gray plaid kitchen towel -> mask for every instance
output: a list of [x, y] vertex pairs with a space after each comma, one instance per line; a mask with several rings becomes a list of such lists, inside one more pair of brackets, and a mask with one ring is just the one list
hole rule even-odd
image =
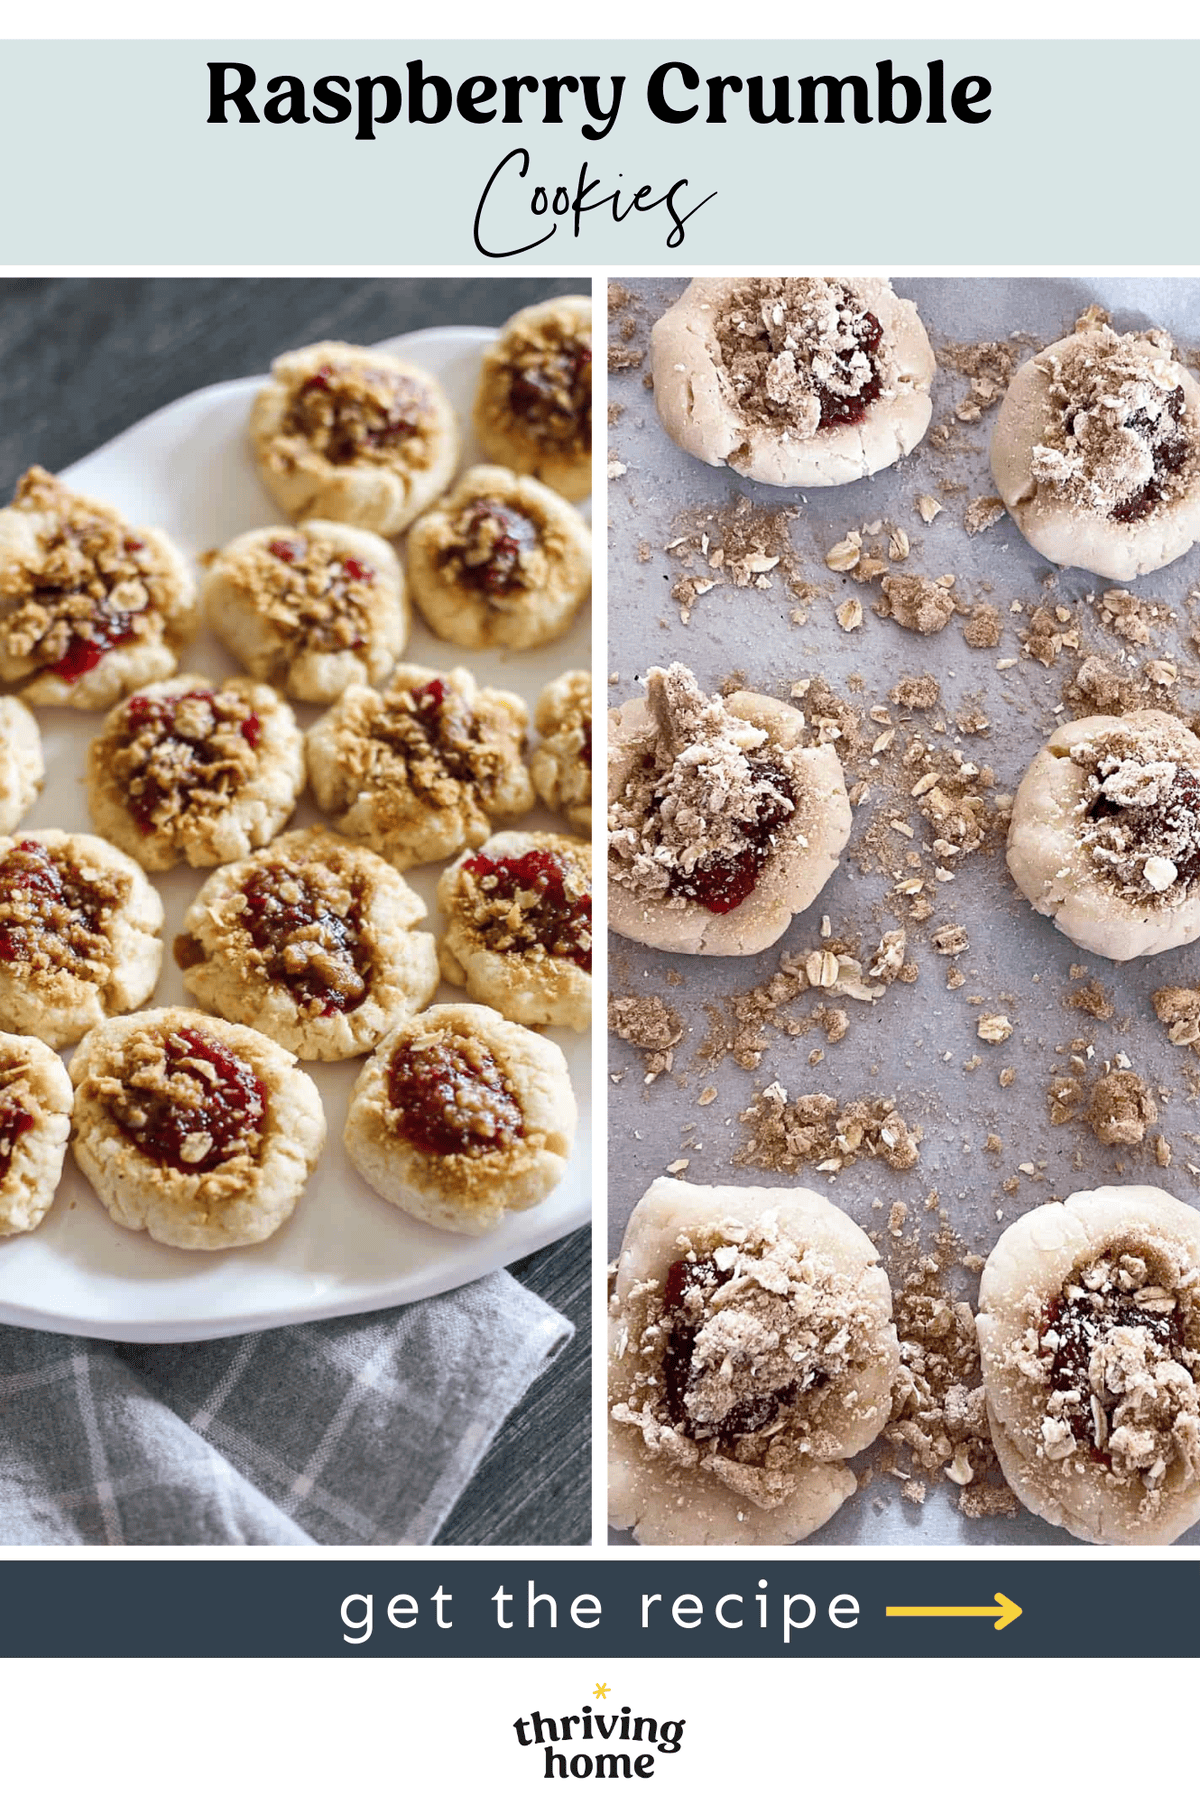
[[422, 1545], [431, 1542], [510, 1410], [573, 1334], [570, 1323], [503, 1270], [458, 1290], [402, 1308], [196, 1344], [134, 1346], [0, 1327], [0, 1543], [141, 1545], [284, 1544]]

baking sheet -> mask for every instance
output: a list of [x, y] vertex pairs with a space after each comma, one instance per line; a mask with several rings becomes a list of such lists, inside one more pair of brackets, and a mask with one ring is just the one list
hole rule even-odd
[[[640, 1052], [610, 1036], [610, 1163], [610, 1244], [615, 1256], [629, 1212], [652, 1179], [682, 1158], [689, 1183], [802, 1183], [822, 1191], [883, 1242], [890, 1203], [907, 1202], [909, 1231], [935, 1186], [950, 1225], [971, 1250], [986, 1256], [1005, 1226], [1037, 1204], [1103, 1183], [1155, 1183], [1200, 1207], [1200, 1125], [1186, 1074], [1200, 1069], [1189, 1050], [1171, 1046], [1149, 1003], [1162, 985], [1200, 983], [1200, 944], [1120, 966], [1081, 951], [1032, 910], [1008, 879], [1001, 848], [964, 857], [956, 880], [936, 887], [934, 917], [917, 929], [879, 905], [890, 881], [858, 871], [853, 852], [879, 797], [860, 809], [841, 868], [775, 947], [748, 959], [682, 958], [611, 937], [610, 988], [615, 995], [660, 995], [687, 1025], [671, 1071], [647, 1086]], [[609, 457], [626, 468], [609, 481], [609, 705], [639, 693], [647, 664], [682, 660], [710, 690], [737, 670], [748, 687], [788, 699], [792, 683], [820, 674], [860, 710], [882, 702], [901, 676], [936, 675], [942, 706], [912, 723], [944, 720], [948, 732], [926, 737], [996, 771], [995, 793], [1012, 793], [1038, 747], [1073, 709], [1061, 706], [1063, 685], [1087, 651], [1132, 674], [1151, 658], [1176, 661], [1175, 707], [1200, 712], [1200, 682], [1188, 594], [1200, 581], [1200, 549], [1127, 588], [1170, 612], [1145, 645], [1132, 645], [1102, 624], [1095, 600], [1111, 585], [1082, 571], [1064, 571], [1049, 595], [1041, 585], [1052, 570], [1006, 518], [974, 538], [962, 526], [967, 504], [994, 491], [986, 459], [996, 408], [971, 425], [953, 419], [970, 383], [940, 362], [932, 423], [952, 422], [952, 452], [925, 441], [902, 465], [842, 488], [801, 492], [772, 489], [690, 459], [665, 436], [644, 382], [650, 359], [609, 376]], [[915, 300], [935, 346], [1027, 335], [1021, 354], [1067, 334], [1090, 303], [1110, 309], [1117, 330], [1166, 326], [1191, 368], [1200, 336], [1200, 282], [1191, 278], [896, 278], [896, 292]], [[872, 951], [882, 930], [905, 924], [920, 976], [872, 1004], [829, 998], [851, 1018], [846, 1038], [831, 1046], [817, 1029], [797, 1039], [770, 1030], [759, 1070], [745, 1073], [726, 1058], [714, 1071], [699, 1053], [710, 1024], [704, 1003], [746, 992], [773, 973], [786, 950], [817, 947], [822, 916]], [[756, 1091], [777, 1079], [791, 1097], [820, 1090], [840, 1099], [894, 1095], [901, 1116], [924, 1129], [918, 1166], [900, 1174], [869, 1158], [835, 1175], [800, 1167], [794, 1179], [731, 1164], [748, 1131], [737, 1119]], [[795, 600], [777, 580], [768, 591], [721, 585], [698, 599], [685, 626], [670, 590], [684, 567], [664, 549], [704, 507], [723, 512], [743, 495], [759, 506], [798, 509], [789, 534], [807, 579], [827, 590], [794, 625]], [[823, 555], [848, 532], [881, 519], [904, 527], [913, 549], [893, 573], [952, 574], [965, 602], [991, 601], [1001, 616], [1001, 643], [992, 650], [968, 648], [958, 616], [938, 635], [918, 636], [871, 612], [879, 588], [827, 570]], [[902, 1502], [895, 1480], [875, 1480], [810, 1540], [819, 1545], [1084, 1545], [1022, 1510], [1015, 1520], [963, 1518], [948, 1482], [930, 1488], [924, 1506]], [[1078, 1036], [1088, 1042], [1088, 1080], [1123, 1053], [1156, 1095], [1160, 1119], [1141, 1148], [1102, 1147], [1082, 1119], [1052, 1127], [1045, 1092]], [[1046, 669], [1024, 653], [1018, 636], [1036, 605], [1068, 607], [1083, 644]], [[634, 337], [612, 339], [636, 352], [687, 279], [619, 279]], [[1072, 966], [1086, 966], [1115, 1006], [1103, 1022], [1067, 1007]], [[932, 950], [930, 930], [952, 921], [968, 928], [971, 949], [951, 961]], [[1006, 1013], [1016, 1026], [1008, 1043], [988, 1046], [975, 1033], [979, 1015]], [[981, 702], [991, 729], [968, 737], [954, 729], [953, 714]], [[863, 625], [845, 633], [834, 610], [851, 597], [863, 603]], [[945, 510], [926, 526], [914, 507], [918, 493], [934, 494]], [[1160, 1132], [1173, 1149], [1170, 1169], [1158, 1169], [1151, 1143]], [[902, 813], [917, 830], [913, 846], [931, 838], [914, 805]], [[967, 974], [960, 990], [945, 988], [950, 963]], [[806, 1015], [821, 998], [807, 992], [789, 1013]], [[977, 1281], [960, 1271], [961, 1293], [974, 1302]], [[696, 1101], [710, 1083], [720, 1094], [707, 1108]], [[1004, 1143], [1000, 1155], [982, 1151], [992, 1132]], [[1200, 1524], [1181, 1539], [1200, 1546]]]

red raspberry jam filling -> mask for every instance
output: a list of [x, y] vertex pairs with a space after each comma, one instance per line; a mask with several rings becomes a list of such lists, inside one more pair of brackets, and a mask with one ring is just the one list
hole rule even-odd
[[266, 972], [271, 981], [285, 985], [303, 1011], [324, 1017], [352, 1012], [363, 1000], [367, 992], [371, 962], [361, 931], [360, 899], [356, 893], [346, 914], [335, 913], [329, 895], [315, 874], [311, 882], [299, 867], [274, 863], [254, 872], [243, 891], [245, 906], [241, 919], [255, 947], [265, 955]]
[[[518, 951], [532, 944], [540, 945], [551, 957], [567, 959], [590, 973], [592, 964], [592, 898], [589, 890], [579, 890], [580, 878], [572, 881], [562, 860], [551, 851], [538, 847], [518, 856], [494, 858], [479, 852], [466, 860], [463, 869], [477, 880], [487, 905], [498, 905], [481, 928], [482, 938], [501, 943], [501, 950]], [[514, 921], [512, 906], [519, 903], [519, 919]]]
[[249, 1064], [222, 1043], [189, 1027], [172, 1031], [164, 1041], [165, 1072], [156, 1074], [152, 1083], [129, 1084], [113, 1105], [122, 1129], [147, 1156], [182, 1172], [207, 1173], [247, 1148], [265, 1120], [267, 1101], [264, 1085]]
[[34, 1116], [16, 1100], [6, 1096], [0, 1102], [0, 1183], [8, 1176], [18, 1139], [34, 1125]]
[[[259, 746], [262, 730], [261, 718], [236, 696], [195, 689], [173, 698], [135, 695], [125, 703], [121, 724], [126, 745], [147, 741], [143, 766], [125, 800], [141, 832], [154, 832], [159, 813], [170, 800], [181, 813], [201, 791], [214, 798], [233, 789], [245, 774], [222, 744], [223, 730], [233, 727], [252, 752]], [[207, 704], [200, 732], [180, 722], [180, 710], [194, 704]]]
[[453, 546], [446, 554], [458, 563], [458, 581], [487, 595], [506, 595], [523, 586], [521, 563], [522, 553], [534, 550], [540, 542], [540, 532], [535, 522], [520, 509], [494, 499], [480, 497], [470, 504], [463, 532], [465, 550]]
[[663, 1291], [663, 1311], [671, 1320], [662, 1364], [664, 1395], [670, 1421], [689, 1435], [729, 1438], [750, 1434], [770, 1426], [782, 1408], [794, 1403], [799, 1395], [799, 1384], [790, 1384], [768, 1394], [741, 1400], [717, 1423], [695, 1424], [687, 1412], [686, 1400], [696, 1339], [704, 1320], [703, 1309], [693, 1315], [684, 1308], [687, 1293], [698, 1286], [707, 1299], [724, 1281], [711, 1259], [678, 1259], [668, 1268]]
[[882, 387], [882, 378], [875, 354], [882, 339], [882, 329], [877, 317], [865, 310], [855, 321], [852, 328], [854, 347], [838, 359], [839, 371], [848, 384], [854, 380], [849, 361], [855, 350], [860, 350], [867, 356], [872, 368], [872, 376], [854, 394], [841, 394], [821, 383], [815, 389], [821, 408], [818, 430], [859, 423], [865, 416], [868, 406], [878, 398]]
[[558, 346], [547, 346], [535, 360], [513, 372], [508, 396], [513, 413], [523, 421], [537, 437], [560, 441], [573, 440], [584, 450], [591, 446], [592, 355], [590, 345], [571, 337]]
[[26, 838], [13, 847], [0, 862], [0, 960], [9, 963], [42, 963], [48, 957], [58, 967], [81, 976], [102, 950], [100, 919], [115, 897], [85, 879], [66, 859], [41, 842]]
[[329, 462], [336, 464], [352, 462], [367, 454], [386, 454], [421, 432], [428, 406], [428, 392], [412, 378], [384, 370], [328, 363], [324, 365], [297, 389], [283, 431], [309, 438]]
[[487, 1047], [473, 1037], [452, 1032], [430, 1046], [401, 1045], [392, 1057], [388, 1074], [388, 1099], [395, 1116], [395, 1132], [423, 1153], [443, 1157], [453, 1155], [476, 1157], [507, 1149], [524, 1134], [524, 1114], [510, 1082]]
[[770, 760], [749, 758], [748, 763], [756, 782], [762, 786], [755, 816], [738, 824], [745, 844], [736, 854], [715, 854], [698, 862], [691, 872], [676, 871], [671, 880], [671, 893], [695, 900], [712, 913], [721, 915], [735, 909], [753, 893], [762, 867], [774, 847], [776, 831], [791, 815], [795, 792], [789, 775]]
[[135, 636], [131, 615], [105, 606], [97, 608], [89, 622], [86, 636], [76, 632], [72, 633], [66, 650], [56, 663], [49, 667], [52, 674], [70, 685], [96, 667], [106, 653], [114, 648], [131, 642]]

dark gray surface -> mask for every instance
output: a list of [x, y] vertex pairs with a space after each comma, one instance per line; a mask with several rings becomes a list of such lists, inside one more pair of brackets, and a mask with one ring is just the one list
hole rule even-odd
[[[34, 462], [61, 469], [163, 405], [208, 384], [265, 370], [274, 354], [325, 336], [363, 343], [437, 324], [500, 325], [517, 309], [539, 299], [587, 288], [579, 279], [267, 279], [207, 278], [12, 279], [0, 281], [0, 498], [6, 499], [21, 472]], [[575, 1323], [576, 1337], [507, 1423], [437, 1539], [443, 1544], [581, 1544], [590, 1538], [589, 1236], [583, 1230], [515, 1264], [513, 1274]]]

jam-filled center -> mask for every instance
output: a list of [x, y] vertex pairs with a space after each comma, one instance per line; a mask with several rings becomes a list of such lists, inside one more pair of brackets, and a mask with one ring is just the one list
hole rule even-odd
[[1108, 862], [1119, 868], [1140, 863], [1143, 874], [1149, 871], [1160, 890], [1178, 885], [1185, 888], [1200, 879], [1200, 774], [1181, 764], [1175, 764], [1168, 784], [1150, 774], [1146, 792], [1154, 798], [1146, 802], [1138, 801], [1139, 788], [1128, 785], [1114, 794], [1111, 782], [1102, 781], [1086, 810], [1086, 820], [1100, 830], [1097, 841]]
[[488, 596], [503, 596], [525, 586], [522, 558], [539, 546], [541, 535], [536, 522], [521, 509], [491, 497], [479, 497], [468, 506], [459, 527], [461, 546], [451, 548], [446, 557], [455, 559], [458, 581]]
[[[1151, 1303], [1144, 1288], [1111, 1283], [1095, 1288], [1076, 1282], [1064, 1286], [1063, 1292], [1049, 1303], [1042, 1324], [1042, 1347], [1053, 1346], [1049, 1383], [1051, 1391], [1062, 1395], [1062, 1417], [1079, 1443], [1089, 1448], [1092, 1458], [1105, 1462], [1110, 1457], [1097, 1439], [1097, 1417], [1093, 1407], [1094, 1358], [1122, 1330], [1138, 1331], [1145, 1341], [1151, 1360], [1179, 1360], [1183, 1347], [1183, 1327], [1177, 1302], [1164, 1296]], [[1118, 1263], [1111, 1252], [1106, 1252], [1095, 1266], [1118, 1272]]]
[[253, 767], [262, 732], [261, 718], [237, 695], [196, 689], [177, 696], [134, 695], [124, 706], [120, 724], [122, 779], [128, 781], [124, 800], [140, 830], [148, 834], [193, 807], [222, 808]]
[[369, 458], [385, 460], [424, 430], [430, 397], [424, 385], [401, 373], [346, 364], [326, 363], [297, 388], [282, 430], [286, 435], [303, 437], [333, 465]]
[[[882, 327], [873, 312], [865, 311], [854, 316], [849, 325], [850, 344], [839, 348], [832, 358], [833, 369], [826, 380], [815, 381], [814, 391], [820, 404], [819, 430], [856, 424], [864, 419], [868, 407], [879, 398], [882, 388], [882, 374], [877, 356], [882, 337]], [[867, 360], [870, 372], [864, 379], [852, 364], [857, 352]]]
[[303, 1012], [325, 1017], [352, 1012], [366, 997], [372, 960], [362, 932], [361, 897], [354, 887], [347, 905], [343, 885], [332, 889], [316, 871], [280, 861], [256, 870], [244, 887], [241, 920], [255, 947], [263, 956], [267, 977], [287, 988]]
[[0, 1098], [0, 1184], [7, 1177], [20, 1137], [34, 1126], [34, 1116], [15, 1096], [8, 1094]]
[[6, 963], [40, 965], [48, 962], [74, 976], [95, 975], [95, 966], [105, 960], [109, 946], [102, 923], [124, 886], [115, 878], [89, 880], [60, 852], [29, 838], [14, 845], [0, 862], [0, 959]]
[[677, 866], [671, 877], [670, 893], [692, 899], [714, 914], [725, 914], [741, 904], [753, 893], [763, 866], [774, 847], [777, 831], [793, 812], [795, 793], [790, 775], [771, 759], [749, 757], [747, 761], [755, 787], [755, 807], [753, 815], [736, 823], [741, 845], [737, 851], [712, 854], [702, 859], [688, 872]]
[[366, 644], [370, 594], [378, 573], [366, 561], [340, 554], [297, 535], [269, 540], [266, 550], [272, 562], [267, 583], [270, 618], [316, 651], [358, 650]]
[[[715, 1436], [726, 1440], [754, 1433], [772, 1426], [782, 1410], [796, 1402], [802, 1389], [798, 1381], [765, 1393], [741, 1398], [718, 1422], [698, 1422], [689, 1413], [686, 1396], [694, 1381], [693, 1363], [696, 1341], [704, 1321], [704, 1303], [725, 1280], [710, 1258], [690, 1258], [673, 1261], [666, 1274], [662, 1303], [669, 1326], [662, 1361], [663, 1395], [670, 1422], [690, 1436]], [[688, 1299], [699, 1294], [704, 1300], [698, 1308], [689, 1308]]]
[[465, 786], [478, 786], [488, 775], [490, 756], [481, 740], [477, 718], [469, 703], [454, 686], [439, 676], [418, 687], [391, 692], [369, 721], [371, 735], [401, 760], [408, 784], [419, 794], [430, 794], [436, 802], [447, 778]]
[[567, 959], [590, 973], [592, 961], [592, 897], [579, 876], [554, 852], [537, 847], [518, 856], [494, 857], [480, 852], [464, 861], [464, 870], [475, 880], [481, 901], [478, 925], [482, 939], [497, 950], [517, 952], [536, 944], [552, 957]]
[[183, 1172], [208, 1173], [235, 1156], [254, 1152], [267, 1112], [266, 1088], [250, 1065], [224, 1044], [190, 1027], [171, 1031], [162, 1042], [161, 1054], [132, 1072], [123, 1088], [108, 1103], [124, 1133], [151, 1159]]
[[394, 1053], [388, 1071], [388, 1097], [397, 1133], [421, 1152], [436, 1156], [464, 1155], [473, 1158], [508, 1149], [524, 1135], [524, 1115], [511, 1081], [483, 1042], [464, 1034], [450, 1033], [427, 1045], [402, 1044]]
[[590, 345], [577, 337], [569, 337], [556, 344], [550, 344], [523, 358], [510, 379], [509, 400], [513, 413], [535, 437], [556, 442], [573, 442], [583, 450], [591, 446], [592, 353]]

